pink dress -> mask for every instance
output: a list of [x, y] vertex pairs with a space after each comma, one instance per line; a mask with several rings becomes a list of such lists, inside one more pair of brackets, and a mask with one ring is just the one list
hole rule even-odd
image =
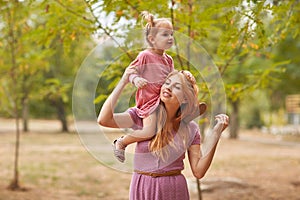
[[138, 74], [134, 74], [129, 77], [130, 82], [132, 82], [134, 78], [138, 76], [143, 78], [147, 80], [148, 84], [143, 88], [137, 90], [136, 95], [136, 110], [137, 114], [140, 118], [144, 118], [151, 114], [157, 107], [159, 103], [159, 99], [160, 89], [166, 78], [168, 74], [174, 70], [173, 60], [171, 56], [170, 56], [165, 53], [163, 55], [159, 55], [154, 53], [149, 50], [145, 50], [140, 52], [136, 59], [129, 65], [137, 67]]
[[[189, 200], [189, 194], [186, 180], [183, 174], [172, 176], [153, 177], [146, 175], [139, 174], [134, 171], [132, 178], [130, 189], [130, 200]], [[148, 147], [149, 141], [143, 141], [137, 143], [134, 158], [134, 169], [139, 171], [148, 172], [162, 173], [173, 170], [184, 170], [184, 163], [183, 161], [185, 157], [186, 148], [180, 148], [174, 149], [170, 148], [170, 156], [166, 162], [150, 153]], [[189, 129], [188, 138], [188, 147], [195, 144], [200, 144], [200, 131], [198, 125], [193, 121], [188, 124], [188, 131]], [[174, 141], [182, 141], [175, 133]]]

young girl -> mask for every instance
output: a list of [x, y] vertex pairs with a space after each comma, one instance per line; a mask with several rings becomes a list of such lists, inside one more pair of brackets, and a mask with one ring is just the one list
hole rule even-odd
[[[125, 123], [128, 128], [133, 127], [134, 131], [128, 135], [122, 137], [115, 140], [113, 144], [114, 154], [120, 162], [124, 162], [125, 158], [125, 150], [126, 146], [132, 143], [152, 138], [155, 134], [156, 126], [156, 116], [155, 111], [160, 101], [159, 95], [161, 87], [165, 80], [168, 74], [174, 70], [173, 60], [171, 56], [165, 53], [165, 50], [171, 48], [174, 42], [173, 33], [173, 27], [171, 22], [165, 18], [159, 18], [155, 19], [153, 15], [146, 11], [142, 12], [143, 20], [146, 20], [145, 33], [146, 40], [149, 46], [150, 47], [140, 52], [137, 58], [129, 65], [134, 67], [135, 73], [129, 76], [129, 81], [137, 87], [138, 89], [136, 93], [136, 107], [128, 109], [127, 114], [124, 114], [118, 123], [119, 128]], [[139, 128], [136, 124], [134, 116], [137, 116], [142, 119], [143, 124]], [[202, 104], [202, 113], [206, 110], [206, 105]], [[109, 125], [106, 123], [100, 122], [98, 118], [98, 123], [105, 126]], [[187, 119], [188, 122], [197, 116]]]

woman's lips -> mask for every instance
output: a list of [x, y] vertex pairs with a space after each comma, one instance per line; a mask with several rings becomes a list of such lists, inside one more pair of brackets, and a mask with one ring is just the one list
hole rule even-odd
[[164, 97], [171, 97], [171, 94], [169, 92], [165, 91], [162, 92], [162, 93]]

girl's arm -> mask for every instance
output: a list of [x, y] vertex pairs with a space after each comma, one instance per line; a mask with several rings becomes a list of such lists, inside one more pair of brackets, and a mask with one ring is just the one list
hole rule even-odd
[[128, 66], [130, 67], [127, 67], [121, 79], [115, 88], [110, 95], [106, 100], [103, 105], [100, 111], [97, 121], [100, 125], [107, 127], [116, 128], [127, 128], [132, 127], [133, 123], [132, 119], [128, 113], [114, 113], [114, 109], [117, 103], [117, 101], [123, 90], [126, 85], [128, 84], [129, 80], [129, 75], [132, 74], [136, 73], [136, 68], [132, 66]]
[[136, 142], [144, 141], [152, 138], [156, 133], [156, 112], [153, 112], [151, 115], [146, 118], [143, 119], [143, 129], [141, 130], [130, 131], [129, 135], [124, 136], [122, 140], [123, 145], [127, 146], [128, 145], [133, 143]]
[[207, 154], [203, 157], [202, 153], [200, 149], [200, 145], [192, 145], [188, 150], [188, 155], [191, 168], [191, 169], [193, 173], [196, 178], [201, 179], [205, 174], [209, 168], [213, 159], [217, 145], [218, 142], [222, 132], [225, 130], [228, 125], [228, 120], [229, 120], [227, 115], [222, 114], [216, 116], [217, 123], [213, 129], [212, 132], [212, 141], [209, 141], [209, 147], [212, 147]]
[[[106, 100], [103, 105], [99, 114], [97, 121], [100, 125], [107, 127], [114, 128], [130, 128], [135, 124], [131, 118], [130, 114], [126, 112], [122, 113], [114, 113], [114, 109], [121, 94], [124, 88], [129, 82], [129, 75], [136, 73], [136, 69], [133, 65], [126, 68], [126, 69], [121, 79], [115, 88], [110, 95]], [[129, 134], [135, 137], [139, 138], [139, 140], [143, 140], [151, 138], [155, 134], [156, 126], [156, 113], [155, 111], [150, 115], [143, 119], [143, 130], [135, 130]]]
[[129, 133], [129, 135], [140, 139], [137, 141], [141, 141], [152, 138], [156, 133], [156, 129], [157, 121], [156, 111], [155, 111], [147, 117], [143, 119], [143, 128], [140, 130], [135, 130]]

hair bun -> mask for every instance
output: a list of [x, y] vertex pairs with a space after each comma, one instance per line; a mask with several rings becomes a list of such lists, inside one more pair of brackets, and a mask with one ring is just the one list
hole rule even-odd
[[147, 11], [142, 11], [141, 16], [142, 14], [142, 19], [146, 20], [147, 24], [146, 23], [146, 27], [154, 27], [154, 18], [153, 14], [152, 14]]

